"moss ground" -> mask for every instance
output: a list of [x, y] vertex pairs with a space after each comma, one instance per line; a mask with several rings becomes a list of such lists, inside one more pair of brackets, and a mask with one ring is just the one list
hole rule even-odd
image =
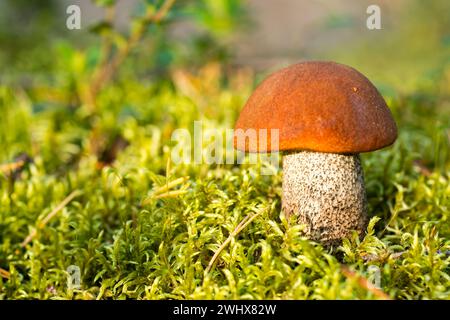
[[[19, 89], [2, 87], [0, 91], [0, 131], [2, 171], [0, 175], [0, 299], [34, 298], [47, 299], [125, 299], [376, 299], [389, 297], [395, 299], [450, 299], [450, 109], [448, 101], [433, 93], [385, 96], [399, 126], [399, 139], [391, 148], [362, 155], [371, 221], [364, 240], [348, 239], [339, 247], [328, 250], [302, 237], [302, 227], [280, 216], [281, 168], [272, 175], [260, 175], [260, 168], [266, 163], [237, 165], [173, 164], [170, 160], [171, 134], [175, 128], [192, 128], [193, 121], [201, 119], [206, 128], [232, 128], [238, 112], [253, 86], [253, 80], [246, 72], [235, 74], [225, 81], [208, 78], [211, 72], [204, 75], [190, 75], [191, 86], [163, 84], [152, 85], [143, 81], [128, 79], [106, 89], [98, 99], [98, 109], [92, 114], [84, 107], [68, 107], [56, 102], [43, 105], [35, 102], [59, 94], [47, 88], [40, 88], [26, 93]], [[68, 289], [66, 269], [71, 265], [79, 266], [81, 273], [81, 289]], [[213, 256], [233, 233], [210, 270], [206, 271]], [[252, 219], [239, 233], [233, 232], [246, 216]], [[371, 279], [379, 279], [379, 291], [367, 282]], [[31, 159], [13, 159], [24, 152]], [[99, 165], [99, 159], [112, 165]]]

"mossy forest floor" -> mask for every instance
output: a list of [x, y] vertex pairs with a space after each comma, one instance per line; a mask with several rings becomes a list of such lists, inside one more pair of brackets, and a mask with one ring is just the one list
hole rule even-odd
[[[342, 246], [328, 250], [302, 237], [302, 227], [284, 219], [280, 212], [281, 168], [272, 175], [260, 175], [260, 167], [267, 164], [218, 165], [194, 164], [175, 165], [170, 160], [172, 131], [178, 128], [192, 129], [193, 122], [201, 119], [206, 128], [232, 129], [239, 111], [254, 86], [252, 75], [243, 71], [221, 80], [217, 65], [198, 73], [177, 72], [174, 83], [155, 84], [129, 79], [108, 87], [99, 97], [95, 110], [76, 103], [68, 106], [57, 101], [71, 81], [62, 77], [61, 91], [40, 87], [29, 91], [8, 87], [0, 87], [0, 164], [0, 299], [311, 299], [450, 299], [450, 102], [434, 93], [422, 92], [406, 95], [384, 95], [399, 126], [399, 138], [391, 148], [362, 155], [371, 221], [364, 239], [360, 242], [356, 237], [344, 241]], [[72, 290], [67, 286], [68, 266], [77, 266], [81, 274], [81, 288]], [[215, 263], [207, 270], [213, 256], [225, 242]], [[250, 219], [248, 224], [237, 226], [245, 219]]]

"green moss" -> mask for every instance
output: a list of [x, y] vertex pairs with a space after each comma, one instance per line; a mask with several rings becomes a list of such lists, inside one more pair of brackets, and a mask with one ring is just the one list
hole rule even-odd
[[[0, 277], [0, 298], [82, 299], [109, 298], [168, 299], [372, 299], [378, 296], [342, 272], [343, 264], [362, 277], [370, 278], [371, 265], [379, 268], [381, 290], [394, 299], [448, 299], [450, 295], [450, 227], [450, 188], [449, 113], [444, 101], [432, 95], [411, 96], [395, 100], [387, 98], [399, 125], [400, 137], [393, 147], [361, 156], [365, 172], [371, 221], [366, 238], [361, 241], [356, 237], [346, 240], [341, 247], [328, 251], [301, 236], [302, 226], [286, 221], [280, 213], [281, 169], [273, 176], [259, 175], [261, 165], [175, 165], [170, 163], [171, 131], [180, 127], [191, 129], [193, 120], [204, 119], [205, 126], [213, 128], [232, 128], [236, 116], [252, 87], [252, 80], [234, 87], [232, 75], [228, 85], [205, 83], [200, 95], [190, 95], [177, 86], [154, 86], [132, 79], [108, 88], [99, 99], [99, 110], [96, 117], [86, 117], [84, 107], [75, 110], [49, 104], [36, 110], [35, 91], [25, 94], [9, 88], [0, 89], [0, 111], [1, 163], [10, 162], [19, 152], [27, 152], [33, 160], [14, 181], [5, 171], [0, 178], [0, 267], [10, 275]], [[129, 141], [129, 146], [119, 152], [113, 166], [99, 169], [97, 163], [98, 151], [92, 144], [111, 146], [110, 138], [120, 135]], [[23, 249], [20, 245], [34, 227], [74, 190], [82, 191], [51, 219]], [[205, 271], [213, 255], [245, 216], [256, 213], [260, 214], [226, 246], [210, 272]], [[81, 290], [67, 289], [67, 268], [72, 264], [80, 267], [82, 279]], [[157, 197], [168, 190], [154, 190], [186, 175], [170, 191], [183, 190], [170, 197]]]

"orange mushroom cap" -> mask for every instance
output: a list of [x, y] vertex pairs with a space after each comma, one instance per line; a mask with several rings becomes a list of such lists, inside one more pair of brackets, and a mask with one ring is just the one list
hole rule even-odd
[[[273, 73], [261, 83], [250, 97], [241, 112], [235, 126], [234, 146], [242, 151], [255, 152], [277, 151], [276, 146], [271, 145], [271, 129], [278, 129], [279, 139], [278, 151], [303, 150], [333, 153], [358, 153], [376, 150], [392, 144], [397, 139], [397, 128], [390, 111], [383, 98], [373, 84], [361, 73], [350, 67], [332, 62], [311, 61], [295, 64]], [[248, 135], [243, 145], [237, 145], [237, 135], [243, 132], [239, 130], [255, 129], [258, 134], [262, 128], [267, 130], [267, 142], [260, 143], [260, 134]]]

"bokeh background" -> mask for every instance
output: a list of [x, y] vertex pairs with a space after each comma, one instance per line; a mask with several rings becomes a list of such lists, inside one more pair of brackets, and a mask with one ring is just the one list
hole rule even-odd
[[[441, 0], [426, 2], [417, 0], [377, 1], [382, 13], [382, 30], [370, 30], [366, 28], [367, 8], [373, 1], [358, 1], [340, 0], [336, 1], [258, 0], [248, 0], [188, 1], [178, 1], [180, 10], [164, 28], [148, 39], [141, 57], [147, 61], [145, 72], [151, 72], [152, 68], [163, 67], [168, 64], [191, 65], [217, 59], [238, 65], [248, 66], [264, 71], [305, 59], [329, 59], [355, 66], [375, 81], [387, 87], [396, 86], [407, 92], [420, 86], [435, 87], [438, 80], [443, 77], [448, 77], [449, 42], [449, 1]], [[51, 52], [57, 46], [63, 44], [77, 46], [96, 43], [89, 28], [104, 19], [104, 9], [89, 0], [69, 0], [19, 1], [5, 0], [0, 4], [1, 44], [2, 80], [12, 71], [25, 73], [38, 72], [48, 73], [53, 60]], [[139, 0], [122, 1], [118, 0], [113, 25], [125, 33], [132, 18], [145, 10]], [[78, 4], [82, 11], [82, 30], [70, 31], [65, 28], [66, 9], [69, 4]], [[156, 59], [148, 51], [150, 46], [154, 55], [157, 48], [165, 47]], [[194, 54], [195, 50], [201, 50], [201, 54]]]

